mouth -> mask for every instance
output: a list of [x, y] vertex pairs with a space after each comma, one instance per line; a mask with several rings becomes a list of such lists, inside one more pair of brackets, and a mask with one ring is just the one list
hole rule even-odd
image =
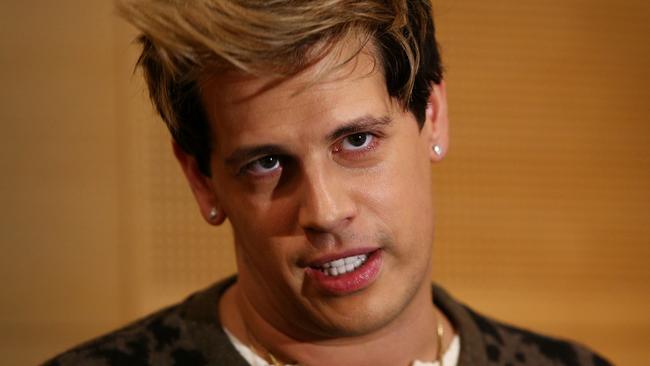
[[334, 295], [344, 295], [359, 291], [371, 285], [378, 277], [383, 263], [382, 256], [382, 250], [378, 249], [373, 249], [369, 250], [360, 250], [350, 253], [345, 253], [336, 257], [325, 258], [312, 264], [305, 269], [306, 278], [317, 288], [326, 293]]
[[312, 267], [319, 270], [327, 276], [338, 276], [342, 275], [346, 273], [352, 272], [361, 266], [367, 261], [369, 255], [363, 254], [358, 255], [350, 256], [324, 263], [322, 266]]

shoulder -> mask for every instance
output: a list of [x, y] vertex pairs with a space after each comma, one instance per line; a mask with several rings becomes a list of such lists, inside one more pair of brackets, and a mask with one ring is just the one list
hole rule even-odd
[[532, 332], [528, 330], [510, 325], [483, 315], [467, 306], [456, 301], [441, 288], [434, 286], [434, 298], [436, 303], [450, 319], [456, 327], [461, 339], [461, 352], [460, 359], [465, 361], [458, 364], [470, 365], [474, 364], [489, 365], [555, 365], [578, 366], [606, 366], [612, 363], [586, 347], [575, 342], [551, 337]]
[[[210, 357], [215, 358], [210, 353], [216, 352], [226, 358], [232, 357], [235, 353], [220, 325], [216, 316], [219, 293], [223, 290], [223, 282], [205, 290], [194, 294], [181, 303], [160, 310], [119, 329], [75, 347], [46, 362], [45, 366], [86, 365], [167, 365], [207, 365]], [[205, 347], [206, 343], [214, 345], [209, 350]]]
[[186, 357], [200, 358], [202, 356], [178, 346], [183, 337], [184, 324], [179, 312], [180, 305], [175, 305], [152, 314], [125, 327], [84, 343], [66, 352], [47, 362], [46, 365], [61, 365], [80, 364], [103, 365], [128, 365], [147, 364], [151, 358], [152, 354], [163, 355], [171, 359]]
[[586, 347], [575, 342], [551, 337], [536, 333], [528, 330], [503, 323], [484, 316], [468, 308], [466, 309], [478, 327], [485, 344], [486, 355], [490, 362], [501, 364], [506, 360], [512, 364], [544, 365], [591, 366], [602, 366], [611, 365], [608, 361]]
[[185, 337], [186, 326], [183, 320], [179, 315], [181, 305], [175, 305], [152, 314], [125, 327], [84, 343], [68, 351], [45, 363], [47, 366], [84, 364], [95, 365], [142, 365], [153, 363], [153, 359], [157, 358], [161, 361], [167, 360], [180, 365], [183, 360], [190, 359], [200, 360], [203, 356], [195, 350], [183, 347], [182, 342]]

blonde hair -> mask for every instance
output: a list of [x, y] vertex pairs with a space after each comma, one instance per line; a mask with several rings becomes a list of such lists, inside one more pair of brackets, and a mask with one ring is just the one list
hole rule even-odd
[[199, 79], [207, 73], [217, 70], [236, 70], [254, 75], [271, 71], [282, 77], [290, 76], [319, 61], [343, 40], [353, 36], [361, 37], [359, 50], [370, 40], [378, 51], [389, 93], [415, 114], [417, 121], [422, 122], [431, 82], [440, 83], [442, 75], [439, 55], [435, 41], [433, 22], [429, 2], [424, 0], [155, 0], [120, 0], [118, 4], [118, 12], [143, 33], [138, 39], [142, 46], [142, 52], [137, 64], [142, 68], [152, 100], [177, 143], [196, 158], [202, 173], [209, 175], [209, 159], [210, 151], [209, 128], [200, 102]]

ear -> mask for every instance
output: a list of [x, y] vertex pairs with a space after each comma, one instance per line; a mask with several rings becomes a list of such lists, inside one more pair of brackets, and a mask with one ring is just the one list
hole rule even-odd
[[187, 179], [191, 189], [198, 204], [203, 217], [209, 224], [218, 225], [222, 224], [226, 218], [226, 215], [221, 208], [214, 190], [211, 179], [200, 172], [195, 158], [187, 153], [174, 141], [172, 141], [174, 154], [182, 169]]
[[[444, 80], [437, 84], [432, 84], [431, 91], [426, 108], [425, 119], [425, 123], [423, 127], [423, 132], [427, 133], [429, 153], [432, 161], [437, 162], [443, 159], [449, 148], [449, 136], [448, 134], [449, 124], [445, 81]], [[438, 153], [433, 149], [437, 146]]]

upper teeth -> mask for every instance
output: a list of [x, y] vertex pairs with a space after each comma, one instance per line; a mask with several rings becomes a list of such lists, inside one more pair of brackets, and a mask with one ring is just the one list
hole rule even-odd
[[367, 255], [363, 254], [362, 255], [352, 256], [339, 259], [323, 264], [321, 269], [326, 275], [335, 276], [350, 272], [354, 270], [363, 264], [367, 259]]

